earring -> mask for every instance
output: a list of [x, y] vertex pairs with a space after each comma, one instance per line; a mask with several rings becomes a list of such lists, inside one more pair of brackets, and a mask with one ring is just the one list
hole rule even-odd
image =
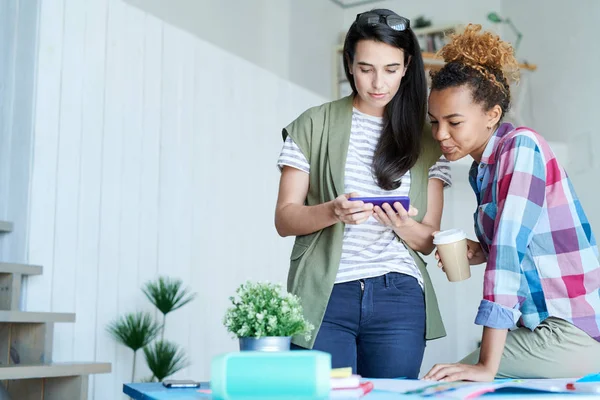
[[492, 130], [490, 129], [493, 127], [489, 126], [487, 128], [488, 130]]

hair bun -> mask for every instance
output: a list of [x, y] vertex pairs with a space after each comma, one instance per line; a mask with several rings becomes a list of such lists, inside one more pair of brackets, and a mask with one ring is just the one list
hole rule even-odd
[[446, 45], [439, 51], [438, 55], [443, 58], [446, 63], [455, 62], [467, 65], [479, 70], [485, 68], [497, 71], [501, 71], [506, 79], [518, 80], [519, 74], [519, 67], [512, 46], [508, 43], [501, 40], [499, 36], [487, 31], [481, 32], [482, 26], [478, 24], [468, 24], [462, 33], [453, 34], [451, 37], [451, 42]]

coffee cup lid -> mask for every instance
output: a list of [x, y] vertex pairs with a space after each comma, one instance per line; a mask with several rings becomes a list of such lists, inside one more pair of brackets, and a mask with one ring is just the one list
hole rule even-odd
[[459, 229], [449, 229], [451, 230], [440, 231], [434, 235], [433, 244], [438, 245], [448, 244], [456, 242], [460, 240], [466, 239], [466, 234], [463, 230]]

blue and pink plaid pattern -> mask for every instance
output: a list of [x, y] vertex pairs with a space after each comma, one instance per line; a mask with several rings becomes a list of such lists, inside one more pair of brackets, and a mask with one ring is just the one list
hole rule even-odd
[[480, 164], [472, 163], [469, 179], [478, 200], [478, 208], [474, 215], [476, 233], [488, 258], [484, 279], [484, 295], [477, 323], [484, 325], [490, 315], [511, 315], [515, 323], [533, 330], [541, 321], [551, 316], [567, 320], [600, 342], [600, 267], [596, 242], [587, 218], [565, 170], [560, 166], [548, 144], [539, 134], [527, 128], [516, 128], [506, 123], [501, 125], [486, 147]]

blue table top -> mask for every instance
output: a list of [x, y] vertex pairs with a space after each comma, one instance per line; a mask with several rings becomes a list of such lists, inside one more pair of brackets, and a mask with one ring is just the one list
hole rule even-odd
[[206, 390], [210, 387], [207, 382], [202, 383], [200, 388], [190, 389], [176, 388], [170, 389], [166, 388], [160, 383], [142, 383], [124, 384], [123, 388], [123, 392], [135, 400], [158, 400], [181, 399], [211, 399], [211, 395], [200, 393], [199, 390]]
[[[123, 392], [135, 400], [169, 400], [173, 399], [186, 400], [193, 400], [200, 399], [207, 400], [212, 399], [210, 394], [198, 392], [204, 390], [208, 390], [209, 384], [205, 382], [197, 389], [167, 389], [160, 383], [143, 383], [125, 384], [123, 387]], [[527, 391], [515, 391], [511, 393], [491, 393], [481, 396], [485, 399], [490, 398], [490, 400], [511, 399], [551, 399], [564, 398], [565, 394], [535, 393]], [[376, 390], [361, 398], [361, 400], [397, 400], [423, 399], [423, 397], [416, 395], [407, 395]], [[598, 398], [594, 395], [581, 395], [573, 394], [568, 396], [578, 400]]]
[[[205, 382], [197, 389], [167, 389], [160, 383], [137, 383], [124, 385], [123, 392], [135, 400], [161, 400], [182, 399], [191, 400], [202, 399], [207, 400], [212, 398], [210, 394], [200, 393], [199, 390], [208, 390], [209, 384]], [[422, 397], [405, 395], [374, 390], [374, 391], [361, 398], [365, 400], [396, 400], [401, 397], [403, 399], [422, 399]]]

